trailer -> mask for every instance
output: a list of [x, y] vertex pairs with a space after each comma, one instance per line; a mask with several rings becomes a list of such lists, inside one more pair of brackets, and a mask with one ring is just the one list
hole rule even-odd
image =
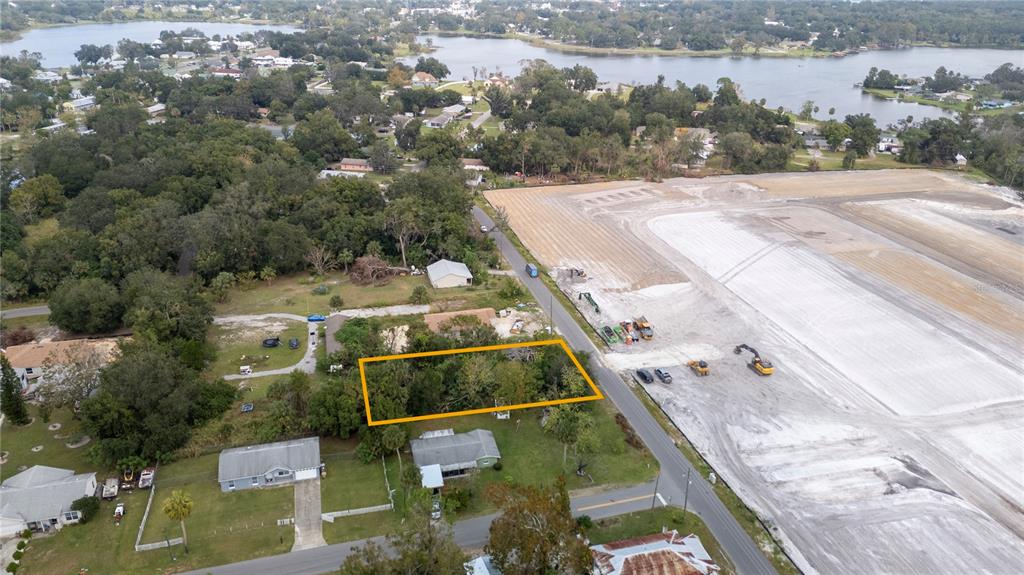
[[119, 490], [119, 480], [116, 476], [105, 480], [102, 489], [101, 497], [104, 499], [110, 500], [117, 497]]
[[147, 489], [152, 487], [155, 477], [156, 468], [152, 467], [148, 467], [143, 469], [139, 476], [138, 485], [138, 489]]

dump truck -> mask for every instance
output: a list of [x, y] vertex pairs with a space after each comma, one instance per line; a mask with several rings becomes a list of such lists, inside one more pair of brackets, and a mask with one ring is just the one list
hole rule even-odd
[[646, 340], [649, 340], [653, 338], [653, 330], [645, 316], [641, 316], [634, 319], [634, 325], [642, 338]]
[[750, 352], [753, 356], [748, 365], [756, 374], [763, 376], [770, 376], [774, 372], [774, 368], [771, 362], [761, 357], [757, 350], [745, 344], [739, 344], [734, 350], [734, 354], [740, 354], [745, 350]]
[[628, 340], [627, 343], [639, 341], [639, 337], [631, 321], [624, 321], [619, 323], [626, 334]]
[[690, 360], [687, 364], [691, 369], [698, 376], [705, 376], [709, 375], [710, 371], [708, 363], [704, 360]]

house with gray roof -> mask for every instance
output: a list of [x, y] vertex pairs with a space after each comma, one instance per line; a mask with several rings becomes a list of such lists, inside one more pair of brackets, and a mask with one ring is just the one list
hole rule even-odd
[[81, 518], [80, 512], [71, 509], [72, 503], [78, 499], [96, 494], [97, 486], [95, 473], [77, 474], [72, 470], [36, 465], [5, 480], [0, 486], [0, 538], [6, 538], [26, 529], [44, 532], [50, 532], [61, 529], [64, 525], [78, 523]]
[[441, 288], [465, 286], [472, 284], [473, 276], [465, 264], [444, 259], [442, 259], [427, 266], [426, 270], [428, 278], [434, 288]]
[[410, 442], [414, 462], [421, 470], [431, 466], [439, 466], [443, 477], [454, 477], [464, 475], [474, 470], [492, 466], [500, 460], [501, 456], [492, 433], [488, 430], [478, 429], [469, 432], [456, 434], [452, 429], [428, 432]]
[[218, 481], [223, 492], [278, 485], [318, 478], [321, 465], [318, 437], [255, 445], [229, 449], [222, 451], [219, 458]]

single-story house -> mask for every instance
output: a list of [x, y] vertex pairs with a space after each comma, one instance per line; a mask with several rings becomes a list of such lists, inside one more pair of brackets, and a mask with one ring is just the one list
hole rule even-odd
[[460, 158], [460, 162], [463, 169], [467, 170], [480, 171], [486, 171], [490, 168], [480, 159], [472, 158]]
[[331, 165], [330, 168], [341, 171], [356, 172], [372, 172], [373, 168], [370, 164], [368, 160], [364, 159], [348, 158], [343, 158], [341, 161]]
[[45, 70], [39, 70], [33, 74], [32, 78], [37, 81], [49, 83], [57, 82], [61, 80], [61, 76], [53, 71]]
[[508, 78], [501, 74], [495, 74], [497, 75], [492, 75], [484, 82], [488, 86], [492, 86], [507, 87], [511, 84], [512, 80]]
[[667, 574], [690, 575], [712, 575], [721, 570], [705, 549], [696, 534], [681, 538], [675, 530], [597, 545], [590, 547], [594, 562], [593, 575], [662, 575]]
[[365, 176], [365, 172], [356, 172], [327, 169], [319, 171], [318, 179], [325, 179], [338, 177], [353, 178], [351, 177], [360, 178]]
[[76, 474], [72, 470], [36, 465], [9, 478], [0, 485], [0, 538], [6, 538], [26, 529], [47, 532], [61, 529], [64, 525], [78, 523], [81, 517], [79, 512], [70, 508], [77, 499], [97, 494], [96, 473]]
[[423, 319], [428, 328], [432, 331], [436, 333], [440, 332], [442, 326], [450, 322], [457, 317], [476, 317], [483, 325], [490, 325], [492, 320], [497, 318], [496, 311], [492, 308], [481, 308], [459, 311], [432, 313], [423, 315]]
[[425, 123], [427, 127], [434, 128], [443, 128], [455, 119], [457, 115], [446, 112], [442, 112], [436, 116], [427, 120]]
[[219, 67], [211, 70], [210, 74], [214, 77], [221, 77], [228, 78], [237, 79], [242, 77], [242, 72], [240, 69]]
[[150, 117], [155, 117], [163, 115], [166, 111], [166, 107], [165, 104], [160, 103], [156, 103], [152, 105], [145, 108]]
[[439, 83], [436, 77], [429, 73], [425, 72], [416, 72], [412, 75], [411, 82], [412, 87], [435, 87]]
[[967, 158], [959, 153], [955, 157], [955, 162], [957, 167], [961, 169], [967, 167]]
[[492, 562], [490, 555], [483, 555], [472, 560], [464, 564], [466, 575], [502, 575], [502, 573]]
[[192, 59], [197, 57], [196, 53], [191, 51], [176, 51], [173, 56], [176, 59]]
[[[54, 369], [59, 370], [61, 365], [74, 359], [80, 358], [83, 354], [97, 354], [99, 362], [104, 365], [115, 358], [118, 347], [117, 338], [104, 338], [57, 341], [34, 342], [8, 347], [3, 351], [15, 372], [21, 385], [23, 393], [30, 397], [34, 396], [38, 387], [42, 383], [43, 367], [49, 358]], [[49, 375], [60, 378], [60, 372]]]
[[501, 456], [492, 434], [489, 430], [477, 429], [469, 432], [456, 434], [452, 429], [427, 432], [410, 442], [414, 462], [424, 474], [424, 468], [435, 465], [439, 465], [443, 477], [455, 477], [464, 475], [474, 470], [492, 466], [500, 460]]
[[898, 154], [902, 148], [901, 142], [897, 136], [893, 134], [884, 134], [880, 136], [877, 146], [877, 152], [888, 152], [894, 154]]
[[443, 113], [451, 114], [456, 117], [466, 113], [468, 110], [467, 106], [461, 103], [458, 103], [442, 108]]
[[94, 96], [87, 96], [63, 103], [62, 107], [65, 112], [72, 112], [85, 111], [94, 108], [96, 104]]
[[319, 477], [321, 465], [318, 437], [308, 438], [228, 449], [221, 452], [219, 458], [218, 481], [223, 492], [285, 484]]
[[442, 288], [463, 286], [472, 284], [473, 276], [466, 265], [464, 263], [451, 261], [446, 259], [442, 259], [427, 266], [426, 270], [429, 281], [436, 288]]

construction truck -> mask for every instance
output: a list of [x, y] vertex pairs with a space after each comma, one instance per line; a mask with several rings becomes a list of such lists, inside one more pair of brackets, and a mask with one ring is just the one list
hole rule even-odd
[[624, 321], [620, 323], [627, 336], [631, 342], [636, 342], [640, 339], [634, 327], [632, 321]]
[[735, 347], [734, 352], [736, 354], [740, 354], [745, 350], [750, 352], [754, 356], [748, 364], [748, 365], [754, 372], [762, 376], [770, 376], [774, 372], [774, 368], [771, 362], [761, 357], [757, 350], [745, 344], [742, 344]]
[[653, 330], [645, 316], [641, 316], [634, 319], [634, 325], [642, 338], [646, 340], [649, 340], [653, 338]]
[[691, 369], [697, 376], [705, 376], [709, 375], [710, 371], [708, 363], [704, 360], [690, 360], [687, 364]]

